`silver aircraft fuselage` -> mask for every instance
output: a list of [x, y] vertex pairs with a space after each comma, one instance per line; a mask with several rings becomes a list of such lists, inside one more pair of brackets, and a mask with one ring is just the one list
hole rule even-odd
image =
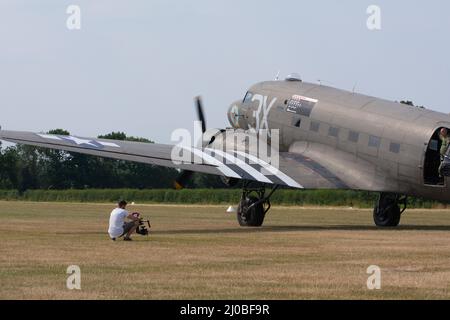
[[309, 153], [322, 158], [330, 167], [336, 166], [338, 170], [348, 170], [348, 175], [362, 183], [367, 182], [367, 190], [388, 190], [395, 193], [410, 195], [439, 200], [450, 200], [450, 188], [447, 178], [441, 179], [438, 175], [440, 141], [438, 135], [440, 128], [450, 128], [450, 116], [446, 114], [373, 97], [324, 86], [298, 81], [269, 81], [256, 84], [249, 89], [244, 99], [233, 103], [228, 112], [228, 117], [233, 127], [247, 130], [251, 128], [280, 129], [280, 151], [298, 152], [307, 149]]

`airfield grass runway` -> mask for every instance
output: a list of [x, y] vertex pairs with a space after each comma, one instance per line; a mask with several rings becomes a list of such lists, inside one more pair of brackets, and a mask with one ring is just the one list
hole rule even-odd
[[[152, 233], [149, 237], [135, 236], [133, 242], [110, 241], [106, 233], [111, 205], [54, 203], [0, 202], [0, 299], [278, 299], [422, 299], [450, 299], [450, 210], [409, 210], [402, 219], [402, 226], [397, 229], [382, 230], [374, 227], [370, 210], [339, 208], [322, 208], [276, 207], [270, 211], [262, 228], [251, 229], [238, 227], [234, 214], [225, 214], [226, 206], [137, 205], [128, 209], [138, 211], [152, 219]], [[68, 265], [78, 265], [81, 269], [81, 290], [67, 290], [66, 285]], [[368, 265], [378, 265], [381, 269], [381, 290], [367, 290]]]

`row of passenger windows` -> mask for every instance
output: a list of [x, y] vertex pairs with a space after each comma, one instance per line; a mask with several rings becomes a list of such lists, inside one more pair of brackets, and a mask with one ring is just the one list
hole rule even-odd
[[[370, 135], [368, 145], [370, 147], [379, 148], [381, 144], [381, 138], [376, 136]], [[347, 137], [348, 141], [355, 143], [359, 142], [360, 133], [355, 131], [350, 130]], [[400, 153], [400, 143], [391, 142], [390, 144], [389, 151], [393, 153]], [[328, 135], [332, 137], [339, 137], [339, 128], [330, 126], [328, 131]], [[309, 130], [313, 132], [318, 132], [320, 127], [320, 123], [311, 120]], [[292, 124], [297, 127], [300, 127], [301, 120], [298, 118], [293, 121]]]

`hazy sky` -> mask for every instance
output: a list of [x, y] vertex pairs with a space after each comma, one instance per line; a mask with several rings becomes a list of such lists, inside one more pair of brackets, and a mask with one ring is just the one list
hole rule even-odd
[[[10, 130], [44, 131], [61, 127], [81, 136], [91, 136], [120, 130], [132, 135], [147, 137], [168, 144], [173, 129], [182, 127], [192, 129], [194, 117], [193, 96], [200, 94], [204, 97], [208, 127], [227, 127], [226, 111], [232, 101], [242, 98], [248, 87], [256, 82], [273, 79], [279, 69], [282, 77], [291, 72], [299, 72], [305, 81], [314, 82], [320, 79], [326, 84], [350, 90], [356, 85], [356, 91], [393, 100], [408, 99], [437, 111], [450, 112], [450, 2], [446, 0], [424, 1], [320, 1], [202, 0], [180, 1], [162, 0], [154, 1], [70, 0], [0, 0], [0, 125]], [[369, 31], [366, 26], [367, 8], [371, 3], [381, 7], [381, 31]], [[66, 9], [71, 4], [81, 6], [81, 30], [68, 30]]]

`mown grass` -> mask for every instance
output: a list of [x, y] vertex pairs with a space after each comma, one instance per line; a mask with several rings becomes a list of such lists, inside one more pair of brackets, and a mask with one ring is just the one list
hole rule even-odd
[[[188, 204], [222, 204], [237, 203], [241, 195], [240, 189], [186, 189], [182, 190], [162, 189], [150, 189], [146, 190], [130, 189], [89, 189], [81, 190], [72, 189], [68, 190], [28, 190], [23, 193], [13, 190], [0, 190], [0, 200], [11, 200], [45, 202], [79, 202], [96, 203], [115, 202], [119, 199], [125, 199], [130, 202], [145, 203]], [[372, 208], [379, 194], [361, 191], [343, 190], [301, 190], [283, 189], [275, 192], [271, 198], [272, 203], [276, 205], [311, 206], [339, 206], [365, 208]], [[408, 203], [409, 208], [447, 208], [447, 203], [424, 200], [417, 198], [409, 198]]]
[[[370, 210], [285, 207], [274, 207], [268, 215], [262, 228], [242, 228], [238, 226], [234, 215], [225, 214], [226, 206], [166, 205], [138, 205], [129, 207], [151, 218], [153, 228], [150, 237], [136, 236], [134, 242], [110, 241], [106, 233], [111, 204], [42, 203], [13, 201], [0, 203], [0, 239], [1, 243], [0, 268], [0, 298], [5, 299], [274, 299], [450, 299], [450, 210], [409, 210], [402, 219], [402, 225], [397, 229], [379, 229], [373, 226]], [[73, 291], [66, 288], [66, 268], [73, 263], [81, 267], [81, 291]], [[382, 269], [382, 290], [367, 290], [367, 267], [374, 264]]]

